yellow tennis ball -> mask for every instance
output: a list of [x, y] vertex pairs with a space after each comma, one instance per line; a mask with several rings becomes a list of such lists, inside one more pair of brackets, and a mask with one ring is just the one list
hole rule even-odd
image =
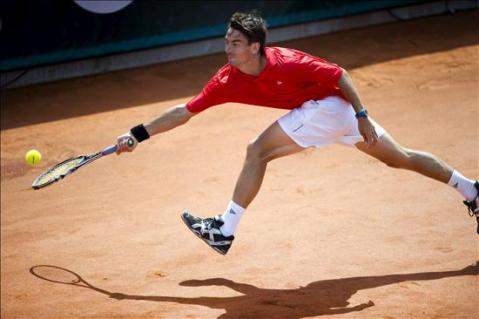
[[33, 149], [31, 150], [29, 150], [25, 155], [25, 160], [29, 165], [33, 166], [37, 164], [41, 161], [42, 157], [41, 153], [37, 150]]

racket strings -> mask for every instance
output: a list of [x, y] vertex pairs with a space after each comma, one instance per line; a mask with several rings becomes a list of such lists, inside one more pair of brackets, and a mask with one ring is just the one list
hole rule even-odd
[[46, 267], [38, 267], [34, 269], [34, 274], [38, 277], [45, 280], [52, 282], [68, 284], [77, 284], [81, 282], [81, 280], [78, 275], [74, 274], [74, 273], [64, 269], [54, 267], [50, 267], [44, 266]]
[[81, 158], [76, 158], [69, 160], [54, 167], [49, 170], [40, 176], [34, 181], [34, 185], [41, 185], [56, 180], [65, 176], [77, 168], [82, 162], [84, 160], [82, 156]]

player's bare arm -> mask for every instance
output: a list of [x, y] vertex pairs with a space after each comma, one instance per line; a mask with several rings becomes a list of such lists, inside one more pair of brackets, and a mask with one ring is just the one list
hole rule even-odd
[[186, 104], [182, 104], [171, 107], [163, 113], [163, 114], [149, 122], [144, 124], [145, 128], [148, 132], [150, 136], [158, 134], [172, 129], [178, 126], [185, 124], [189, 119], [195, 115], [187, 109]]
[[[189, 119], [195, 115], [187, 109], [186, 104], [180, 104], [170, 108], [156, 118], [146, 123], [140, 125], [132, 129], [133, 130], [118, 137], [117, 142], [117, 154], [121, 154], [123, 152], [130, 152], [135, 149], [139, 141], [138, 136], [145, 138], [167, 131], [184, 124], [189, 121]], [[134, 142], [132, 146], [128, 145], [128, 140], [132, 138]]]
[[338, 81], [338, 85], [344, 95], [351, 104], [355, 111], [358, 116], [358, 127], [359, 131], [363, 137], [365, 142], [369, 145], [373, 145], [377, 143], [378, 136], [373, 124], [371, 122], [360, 99], [359, 94], [353, 83], [351, 78], [347, 71], [343, 69], [342, 75]]

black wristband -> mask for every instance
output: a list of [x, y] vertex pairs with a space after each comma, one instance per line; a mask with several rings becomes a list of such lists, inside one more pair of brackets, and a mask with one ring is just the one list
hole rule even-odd
[[135, 138], [138, 142], [141, 142], [149, 138], [150, 138], [150, 136], [143, 124], [141, 124], [134, 127], [130, 130], [131, 133]]

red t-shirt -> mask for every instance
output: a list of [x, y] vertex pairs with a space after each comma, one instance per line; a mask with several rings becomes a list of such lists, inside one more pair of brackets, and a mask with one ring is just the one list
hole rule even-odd
[[266, 47], [265, 51], [266, 55], [266, 65], [263, 71], [257, 76], [247, 75], [229, 64], [224, 65], [210, 80], [200, 93], [186, 104], [189, 112], [198, 113], [212, 106], [228, 102], [233, 102], [285, 109], [291, 109], [301, 106], [305, 101], [322, 99], [328, 96], [340, 96], [344, 98], [337, 83], [342, 74], [342, 69], [337, 65], [319, 58], [297, 50], [277, 47]]

